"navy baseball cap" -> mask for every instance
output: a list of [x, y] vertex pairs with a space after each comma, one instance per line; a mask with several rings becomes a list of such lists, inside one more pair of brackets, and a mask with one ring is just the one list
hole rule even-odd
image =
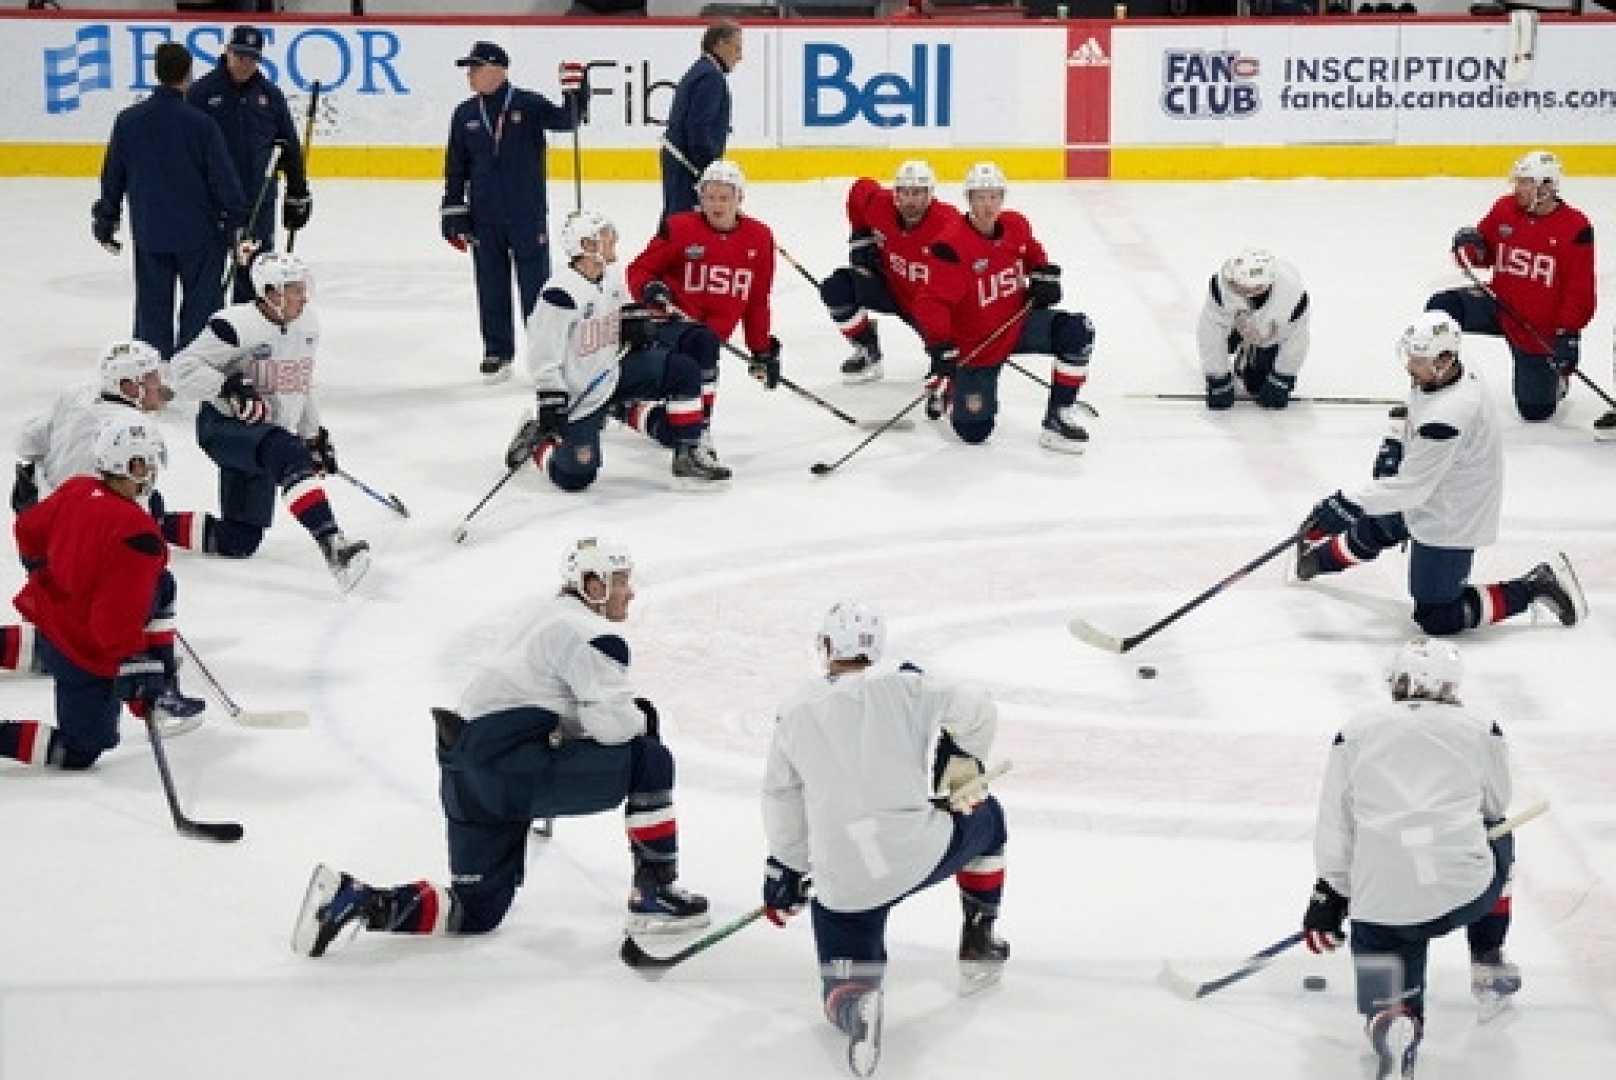
[[243, 25], [234, 27], [231, 32], [228, 47], [231, 51], [258, 59], [262, 54], [264, 43], [264, 33], [260, 28]]
[[464, 67], [491, 65], [509, 68], [509, 57], [505, 50], [497, 44], [486, 41], [479, 41], [474, 43], [467, 55], [456, 60], [456, 66]]

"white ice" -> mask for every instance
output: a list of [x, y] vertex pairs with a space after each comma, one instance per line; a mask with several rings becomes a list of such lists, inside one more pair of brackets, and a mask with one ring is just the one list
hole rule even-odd
[[[1006, 371], [999, 428], [986, 447], [959, 446], [928, 426], [884, 435], [830, 478], [809, 475], [863, 435], [783, 389], [771, 394], [726, 366], [715, 438], [736, 479], [722, 495], [670, 492], [666, 454], [620, 427], [605, 434], [605, 469], [589, 494], [565, 496], [529, 471], [500, 493], [457, 547], [450, 530], [502, 472], [500, 457], [530, 388], [481, 386], [470, 267], [438, 239], [435, 184], [324, 182], [300, 251], [314, 264], [325, 336], [316, 382], [344, 466], [409, 504], [406, 522], [339, 481], [328, 486], [345, 529], [372, 542], [377, 563], [359, 595], [340, 600], [312, 542], [284, 511], [251, 562], [176, 556], [183, 631], [235, 697], [252, 709], [307, 708], [308, 731], [247, 731], [213, 708], [207, 725], [169, 745], [182, 800], [196, 818], [244, 822], [245, 842], [216, 848], [174, 833], [140, 729], [85, 776], [0, 767], [0, 1078], [10, 1079], [445, 1075], [805, 1077], [842, 1075], [842, 1041], [821, 1019], [809, 927], [755, 925], [652, 984], [617, 960], [629, 865], [616, 814], [561, 822], [553, 842], [531, 844], [526, 885], [497, 934], [430, 942], [372, 934], [320, 962], [291, 955], [288, 932], [311, 867], [322, 859], [380, 884], [447, 875], [428, 706], [453, 703], [472, 666], [519, 610], [553, 590], [562, 544], [599, 530], [633, 546], [640, 594], [629, 625], [639, 687], [658, 702], [677, 758], [683, 876], [726, 919], [757, 903], [764, 850], [756, 796], [774, 703], [811, 668], [810, 636], [829, 601], [858, 595], [890, 615], [892, 655], [987, 684], [1004, 707], [998, 754], [1017, 766], [998, 786], [1013, 830], [1003, 929], [1015, 952], [1001, 988], [966, 1000], [953, 992], [957, 902], [946, 887], [904, 903], [891, 919], [885, 1078], [1019, 1076], [1361, 1078], [1369, 1073], [1346, 960], [1289, 953], [1266, 972], [1196, 1004], [1171, 997], [1153, 980], [1163, 960], [1205, 979], [1297, 927], [1311, 881], [1311, 819], [1330, 735], [1344, 719], [1382, 699], [1381, 664], [1412, 628], [1399, 554], [1311, 588], [1285, 585], [1280, 559], [1123, 658], [1078, 644], [1064, 626], [1077, 613], [1118, 634], [1141, 629], [1280, 539], [1320, 496], [1365, 479], [1385, 422], [1383, 407], [1298, 405], [1277, 416], [1244, 404], [1225, 416], [1150, 395], [1201, 388], [1191, 331], [1208, 273], [1240, 245], [1267, 244], [1298, 262], [1314, 297], [1314, 347], [1299, 393], [1397, 397], [1394, 337], [1433, 289], [1457, 282], [1446, 253], [1452, 229], [1480, 217], [1501, 181], [1017, 185], [1010, 193], [1064, 269], [1068, 304], [1091, 313], [1100, 334], [1086, 397], [1101, 410], [1086, 457], [1053, 456], [1035, 445], [1043, 390]], [[1465, 636], [1466, 698], [1494, 713], [1515, 742], [1521, 803], [1547, 795], [1554, 810], [1522, 832], [1511, 949], [1527, 980], [1516, 1009], [1478, 1027], [1460, 934], [1434, 945], [1422, 1077], [1604, 1079], [1616, 1060], [1616, 749], [1608, 693], [1616, 583], [1611, 448], [1591, 439], [1603, 403], [1579, 385], [1554, 422], [1527, 427], [1512, 416], [1505, 347], [1475, 338], [1466, 352], [1506, 416], [1508, 485], [1501, 541], [1477, 556], [1477, 580], [1507, 578], [1564, 549], [1580, 569], [1595, 614], [1582, 628], [1522, 620]], [[97, 348], [129, 328], [131, 269], [88, 237], [89, 181], [1, 181], [4, 433], [90, 372]], [[887, 381], [844, 389], [836, 370], [846, 350], [807, 283], [782, 262], [774, 304], [788, 374], [865, 419], [888, 416], [915, 395], [925, 359], [913, 336], [886, 320]], [[842, 259], [844, 181], [753, 186], [746, 202], [800, 262], [823, 274]], [[195, 446], [188, 409], [164, 417], [172, 459], [162, 484], [171, 507], [215, 508], [215, 471]], [[649, 185], [589, 185], [588, 199], [617, 218], [630, 255], [648, 238], [658, 197]], [[49, 682], [15, 676], [0, 683], [4, 715], [50, 718]], [[1570, 179], [1566, 192], [1603, 229], [1616, 219], [1616, 182]], [[1608, 388], [1609, 307], [1584, 336], [1585, 371]], [[1327, 975], [1325, 993], [1303, 993], [1303, 974]]]

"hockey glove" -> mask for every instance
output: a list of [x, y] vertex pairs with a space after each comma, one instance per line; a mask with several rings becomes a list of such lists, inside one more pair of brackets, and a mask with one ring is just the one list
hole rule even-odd
[[655, 323], [650, 311], [642, 305], [633, 304], [620, 308], [620, 343], [626, 348], [632, 350], [645, 348], [653, 343], [655, 332]]
[[1059, 266], [1052, 264], [1032, 268], [1029, 272], [1027, 288], [1028, 299], [1033, 308], [1049, 308], [1060, 302], [1062, 295], [1060, 280], [1061, 271]]
[[927, 351], [930, 361], [928, 377], [932, 379], [944, 379], [951, 378], [957, 370], [960, 355], [957, 347], [950, 343], [941, 343], [928, 347]]
[[1322, 531], [1325, 535], [1334, 535], [1347, 531], [1363, 517], [1362, 507], [1348, 499], [1342, 492], [1338, 491], [1318, 503], [1311, 512], [1307, 524]]
[[282, 218], [285, 228], [289, 231], [299, 231], [307, 225], [312, 215], [312, 197], [306, 185], [296, 190], [289, 182], [287, 193], [283, 199], [282, 210]]
[[114, 680], [114, 690], [119, 699], [126, 702], [152, 702], [160, 696], [165, 688], [166, 674], [162, 662], [148, 653], [141, 653], [127, 659], [119, 667]]
[[1206, 404], [1210, 410], [1226, 410], [1231, 408], [1235, 400], [1234, 376], [1226, 372], [1220, 375], [1206, 375]]
[[1468, 226], [1458, 230], [1453, 237], [1452, 250], [1456, 260], [1462, 267], [1467, 263], [1473, 267], [1485, 267], [1491, 263], [1487, 240], [1478, 228]]
[[875, 235], [871, 230], [856, 230], [849, 239], [849, 266], [857, 272], [872, 276], [880, 276], [882, 257]]
[[19, 514], [38, 502], [39, 492], [35, 476], [37, 466], [32, 462], [20, 461], [16, 463], [14, 488], [11, 494], [11, 506], [14, 512]]
[[474, 229], [469, 208], [461, 204], [443, 206], [440, 211], [440, 222], [443, 238], [459, 252], [466, 252], [468, 245], [475, 245]]
[[1334, 951], [1344, 940], [1343, 925], [1348, 913], [1349, 900], [1334, 890], [1324, 879], [1320, 878], [1316, 882], [1303, 918], [1304, 940], [1309, 950], [1315, 954]]
[[268, 414], [268, 408], [255, 386], [238, 372], [230, 375], [223, 383], [219, 396], [227, 402], [233, 414], [244, 423], [256, 424], [265, 422]]
[[787, 919], [800, 912], [812, 895], [811, 877], [787, 866], [771, 855], [766, 862], [766, 872], [762, 890], [762, 900], [765, 907], [765, 918], [778, 927], [783, 927]]
[[1387, 436], [1382, 442], [1372, 467], [1372, 477], [1378, 479], [1395, 476], [1400, 469], [1404, 454], [1404, 445], [1400, 439]]
[[648, 308], [657, 313], [665, 313], [674, 305], [674, 298], [671, 289], [664, 283], [658, 280], [653, 280], [646, 285], [643, 291], [642, 302]]
[[777, 338], [771, 335], [766, 348], [761, 351], [753, 353], [748, 361], [748, 373], [768, 390], [772, 390], [778, 387], [781, 374], [780, 356], [781, 352], [781, 344]]
[[565, 390], [538, 390], [537, 395], [537, 427], [535, 433], [536, 443], [541, 443], [547, 440], [559, 440], [568, 419], [569, 405], [569, 396]]
[[1295, 383], [1295, 376], [1270, 371], [1264, 380], [1257, 388], [1256, 399], [1260, 406], [1269, 409], [1281, 409], [1288, 406]]
[[121, 255], [122, 247], [116, 238], [119, 224], [116, 218], [109, 219], [97, 217], [92, 217], [92, 236], [107, 252], [113, 255]]
[[315, 436], [304, 441], [316, 469], [320, 474], [328, 476], [337, 474], [340, 470], [333, 445], [326, 428], [321, 427]]
[[634, 697], [633, 702], [643, 715], [645, 722], [645, 736], [654, 739], [660, 739], [660, 733], [659, 714], [653, 703], [645, 697]]
[[1550, 357], [1550, 363], [1561, 376], [1568, 377], [1577, 369], [1580, 356], [1580, 336], [1577, 332], [1563, 332], [1555, 333], [1553, 341], [1553, 351]]

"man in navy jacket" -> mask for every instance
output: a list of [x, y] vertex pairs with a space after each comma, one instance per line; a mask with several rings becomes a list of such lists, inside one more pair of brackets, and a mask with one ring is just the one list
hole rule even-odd
[[219, 279], [225, 253], [227, 233], [245, 223], [245, 199], [218, 126], [183, 99], [191, 70], [191, 55], [183, 45], [165, 42], [155, 50], [158, 87], [146, 100], [121, 110], [114, 124], [103, 163], [100, 198], [92, 205], [92, 236], [112, 254], [123, 250], [116, 239], [124, 197], [129, 199], [134, 246], [135, 280], [134, 336], [155, 347], [166, 359], [176, 351], [174, 299], [176, 280], [182, 287], [177, 344], [182, 347], [198, 334], [211, 314], [223, 306]]
[[737, 23], [727, 20], [711, 23], [702, 36], [702, 54], [678, 83], [668, 117], [660, 161], [664, 202], [663, 219], [674, 213], [696, 209], [696, 181], [708, 164], [724, 157], [731, 120], [731, 96], [726, 77], [742, 59], [742, 29]]
[[440, 213], [444, 240], [463, 252], [470, 245], [474, 263], [484, 354], [480, 369], [485, 381], [496, 382], [509, 377], [515, 350], [511, 280], [514, 260], [524, 322], [534, 309], [541, 287], [550, 274], [547, 232], [546, 131], [573, 131], [580, 119], [584, 70], [582, 62], [568, 61], [560, 65], [564, 104], [559, 106], [537, 92], [514, 87], [507, 79], [509, 55], [496, 43], [480, 41], [455, 64], [465, 68], [473, 96], [460, 103], [452, 116], [445, 160], [445, 184]]

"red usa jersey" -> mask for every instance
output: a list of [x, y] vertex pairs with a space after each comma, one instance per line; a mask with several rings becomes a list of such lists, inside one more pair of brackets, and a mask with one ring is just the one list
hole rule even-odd
[[146, 630], [160, 574], [168, 562], [168, 550], [150, 513], [142, 506], [117, 494], [98, 477], [82, 475], [70, 478], [49, 497], [17, 516], [14, 529], [19, 554], [31, 570], [27, 583], [14, 599], [15, 607], [78, 667], [95, 675], [111, 678], [122, 661], [147, 647]]
[[[991, 236], [984, 236], [962, 215], [929, 249], [930, 282], [918, 295], [912, 313], [927, 344], [952, 343], [959, 349], [962, 363], [976, 368], [1000, 364], [1012, 353], [1020, 330], [1017, 315], [1027, 305], [1026, 274], [1028, 269], [1048, 264], [1047, 255], [1022, 214], [1008, 210], [999, 215]], [[1013, 318], [1016, 322], [984, 346], [987, 339]]]
[[[1521, 210], [1512, 194], [1500, 197], [1478, 227], [1486, 239], [1493, 257], [1492, 287], [1504, 305], [1510, 306], [1551, 341], [1557, 331], [1580, 331], [1591, 321], [1596, 307], [1595, 255], [1592, 228], [1584, 213], [1562, 203], [1547, 215], [1535, 216]], [[1536, 335], [1500, 310], [1499, 320], [1509, 343], [1523, 352], [1538, 354], [1546, 351]]]
[[743, 215], [728, 233], [713, 228], [697, 210], [670, 215], [645, 250], [626, 269], [631, 296], [641, 299], [649, 282], [659, 279], [671, 289], [678, 308], [726, 341], [742, 321], [746, 346], [753, 353], [767, 349], [771, 330], [770, 296], [775, 261], [772, 231], [760, 221]]
[[919, 222], [911, 230], [905, 227], [898, 213], [893, 193], [871, 178], [859, 178], [850, 189], [847, 202], [847, 215], [852, 231], [869, 230], [874, 234], [881, 255], [884, 281], [900, 312], [911, 313], [917, 293], [928, 283], [930, 270], [925, 250], [951, 225], [961, 219], [961, 213], [952, 206], [934, 199]]

